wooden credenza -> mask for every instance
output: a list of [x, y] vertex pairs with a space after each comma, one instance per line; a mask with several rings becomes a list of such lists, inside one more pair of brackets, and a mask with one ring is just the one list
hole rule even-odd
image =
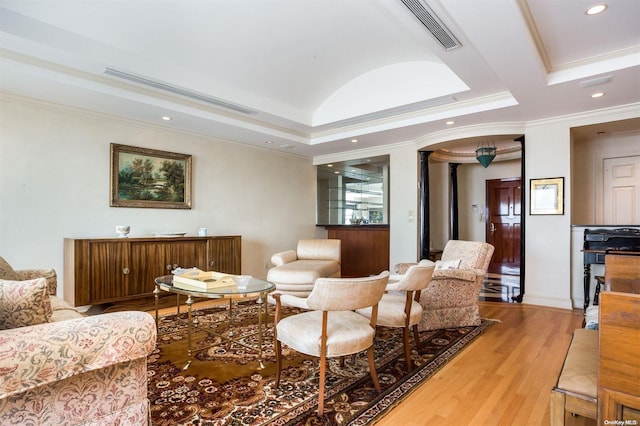
[[154, 280], [157, 276], [166, 275], [177, 267], [197, 267], [203, 270], [212, 270], [233, 274], [241, 274], [241, 236], [232, 236], [188, 237], [170, 238], [159, 237], [139, 238], [69, 239], [64, 239], [64, 299], [75, 306], [100, 304], [144, 297], [151, 295], [155, 287]]

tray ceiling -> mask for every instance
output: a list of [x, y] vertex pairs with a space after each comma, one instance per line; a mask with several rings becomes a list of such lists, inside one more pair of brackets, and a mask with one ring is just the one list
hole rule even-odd
[[[461, 45], [447, 51], [400, 0], [212, 0], [207, 2], [191, 0], [142, 1], [76, 0], [0, 0], [0, 90], [9, 95], [17, 95], [243, 143], [314, 157], [405, 142], [456, 126], [471, 126], [486, 123], [518, 123], [640, 102], [640, 2], [633, 0], [606, 0], [609, 9], [599, 16], [586, 16], [584, 0], [520, 0], [488, 1], [480, 8], [476, 0], [414, 0], [430, 9]], [[104, 72], [108, 69], [136, 77], [136, 81]], [[589, 97], [597, 89], [607, 93], [600, 99]]]

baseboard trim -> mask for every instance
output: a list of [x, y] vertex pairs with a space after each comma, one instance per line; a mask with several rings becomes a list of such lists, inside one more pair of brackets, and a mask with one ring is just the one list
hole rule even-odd
[[564, 309], [573, 310], [573, 306], [571, 298], [563, 299], [565, 298], [553, 298], [542, 296], [538, 296], [525, 293], [523, 300], [523, 304], [528, 304], [544, 306]]

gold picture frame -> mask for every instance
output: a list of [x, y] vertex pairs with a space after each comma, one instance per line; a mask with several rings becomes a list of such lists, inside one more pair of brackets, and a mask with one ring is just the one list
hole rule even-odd
[[564, 215], [564, 177], [557, 177], [559, 178], [530, 179], [530, 215]]
[[110, 174], [110, 206], [115, 207], [186, 209], [191, 209], [191, 190], [192, 156], [190, 155], [112, 143], [110, 149], [111, 153]]

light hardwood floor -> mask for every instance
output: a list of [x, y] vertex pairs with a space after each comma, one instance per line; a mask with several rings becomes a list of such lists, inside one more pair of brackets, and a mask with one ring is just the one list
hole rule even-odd
[[[428, 380], [377, 422], [375, 426], [488, 425], [549, 425], [549, 393], [555, 384], [574, 330], [582, 326], [583, 316], [580, 310], [573, 311], [520, 304], [493, 302], [479, 302], [482, 317], [500, 320]], [[567, 415], [566, 426], [595, 426], [595, 420]], [[175, 308], [164, 308], [159, 313], [166, 314], [175, 312]], [[209, 301], [197, 304], [202, 308], [217, 302]]]
[[[549, 425], [549, 394], [556, 381], [569, 345], [573, 330], [582, 326], [583, 317], [581, 312], [525, 305], [494, 302], [480, 302], [481, 317], [501, 320], [493, 326], [379, 421], [376, 426], [450, 425]], [[595, 426], [595, 420], [567, 415], [566, 425]]]

